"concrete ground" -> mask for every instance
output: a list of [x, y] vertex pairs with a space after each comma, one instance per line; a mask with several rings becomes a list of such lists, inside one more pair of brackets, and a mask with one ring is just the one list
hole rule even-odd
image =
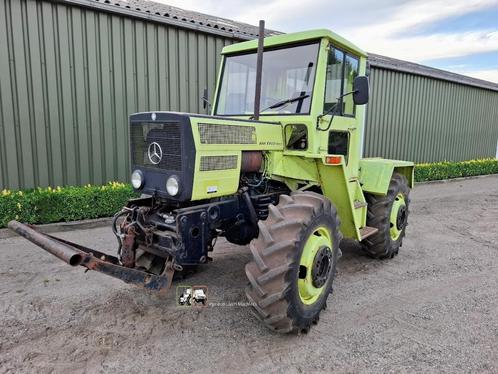
[[[389, 261], [377, 261], [361, 256], [353, 243], [345, 243], [333, 294], [329, 298], [329, 308], [321, 314], [320, 322], [307, 335], [283, 336], [269, 332], [251, 313], [243, 292], [246, 282], [243, 265], [251, 259], [248, 249], [220, 241], [216, 248], [214, 262], [180, 284], [207, 284], [210, 306], [206, 308], [182, 308], [175, 305], [174, 288], [168, 297], [162, 298], [94, 272], [83, 273], [83, 268], [72, 268], [20, 238], [0, 239], [0, 373], [68, 373], [108, 373], [223, 372], [328, 372], [349, 373], [366, 372], [385, 373], [422, 372], [455, 373], [498, 372], [498, 175], [477, 179], [417, 186], [412, 192], [412, 205], [407, 236], [399, 256]], [[115, 249], [115, 241], [108, 227], [62, 233], [64, 238], [97, 248]]]

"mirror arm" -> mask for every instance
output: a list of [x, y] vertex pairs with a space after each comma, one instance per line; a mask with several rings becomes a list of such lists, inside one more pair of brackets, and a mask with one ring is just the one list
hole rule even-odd
[[317, 118], [317, 122], [316, 129], [319, 131], [323, 131], [325, 132], [329, 130], [331, 126], [333, 119], [335, 115], [335, 113], [332, 113], [330, 120], [327, 127], [324, 129], [320, 127], [320, 121], [324, 116], [325, 115], [321, 115]]
[[[317, 122], [316, 129], [320, 131], [327, 131], [330, 129], [333, 119], [335, 115], [335, 110], [338, 104], [340, 103], [342, 104], [343, 97], [353, 94], [357, 92], [359, 90], [354, 90], [356, 91], [351, 91], [341, 95], [337, 98], [337, 102], [332, 108], [318, 116], [317, 118]], [[332, 115], [328, 125], [326, 129], [324, 129], [320, 128], [320, 122], [323, 117], [332, 112]]]
[[204, 109], [206, 108], [210, 109], [211, 105], [212, 106], [211, 102], [210, 102], [205, 98], [203, 96], [202, 100], [204, 104]]
[[207, 107], [208, 111], [212, 105], [209, 101], [208, 98], [208, 89], [206, 88], [204, 88], [204, 91], [202, 96], [201, 99], [203, 103], [203, 108], [206, 109]]

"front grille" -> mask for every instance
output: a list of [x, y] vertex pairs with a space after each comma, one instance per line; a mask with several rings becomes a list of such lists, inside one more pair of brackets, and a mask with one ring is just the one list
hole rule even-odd
[[201, 144], [257, 144], [256, 134], [256, 130], [254, 126], [227, 125], [215, 124], [207, 124], [199, 123], [198, 126]]
[[[174, 122], [166, 123], [132, 123], [130, 131], [132, 160], [133, 165], [172, 171], [182, 171], [182, 150], [181, 127], [180, 123]], [[149, 158], [149, 149], [152, 151]], [[159, 147], [152, 144], [156, 142]], [[160, 161], [158, 156], [160, 154]]]
[[222, 170], [235, 169], [237, 168], [237, 164], [238, 158], [236, 155], [230, 155], [226, 156], [202, 156], [200, 162], [200, 171]]

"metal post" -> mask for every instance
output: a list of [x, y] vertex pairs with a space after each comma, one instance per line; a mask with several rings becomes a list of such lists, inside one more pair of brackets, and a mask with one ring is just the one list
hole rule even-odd
[[265, 21], [260, 19], [259, 24], [259, 29], [258, 42], [257, 57], [256, 76], [255, 93], [254, 108], [254, 112], [253, 116], [254, 120], [259, 120], [260, 108], [261, 89], [262, 73], [263, 56], [264, 40]]

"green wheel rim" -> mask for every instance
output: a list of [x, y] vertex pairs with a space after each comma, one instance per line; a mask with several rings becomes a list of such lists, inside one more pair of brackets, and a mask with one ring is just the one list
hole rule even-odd
[[406, 225], [406, 214], [407, 214], [405, 197], [402, 193], [398, 193], [393, 203], [390, 216], [390, 235], [392, 240], [398, 240], [400, 236]]
[[298, 287], [300, 300], [306, 305], [310, 305], [316, 302], [326, 287], [326, 283], [320, 287], [315, 287], [312, 275], [312, 270], [315, 260], [315, 258], [320, 249], [327, 248], [332, 252], [332, 239], [330, 231], [326, 228], [321, 226], [314, 230], [307, 240], [304, 246], [300, 261], [300, 274], [304, 267], [306, 272], [303, 278], [299, 277], [298, 282]]

